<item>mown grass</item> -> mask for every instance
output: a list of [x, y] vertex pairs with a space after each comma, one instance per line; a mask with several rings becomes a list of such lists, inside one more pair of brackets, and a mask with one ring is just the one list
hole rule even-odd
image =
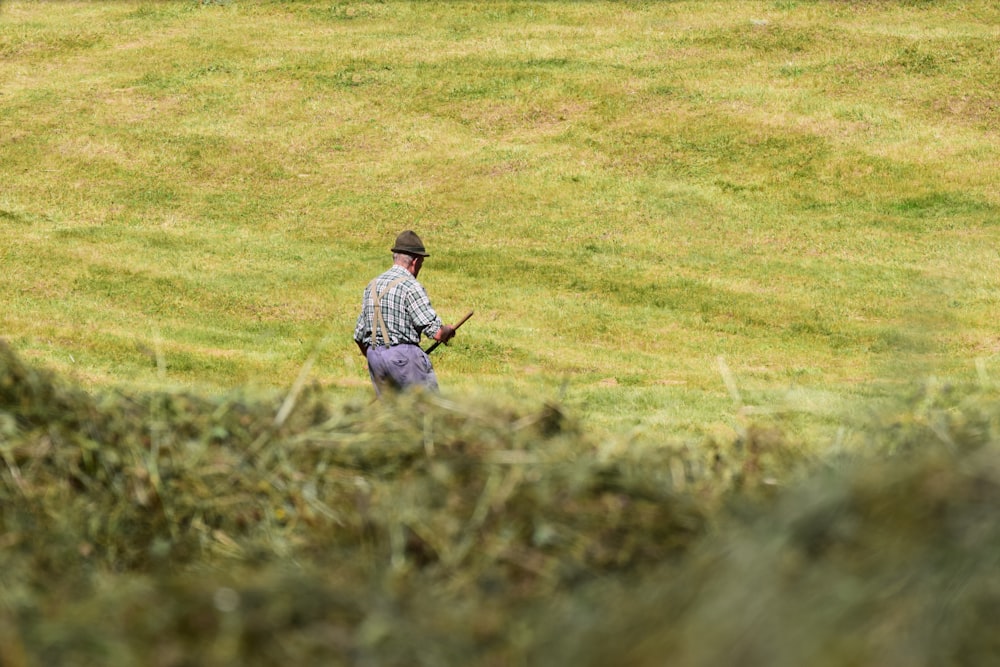
[[705, 433], [698, 442], [669, 438], [662, 432], [611, 435], [583, 427], [563, 405], [505, 398], [480, 401], [417, 393], [369, 406], [366, 401], [331, 402], [318, 386], [288, 397], [236, 392], [208, 397], [189, 392], [89, 392], [28, 363], [0, 344], [0, 660], [11, 667], [52, 664], [269, 665], [455, 665], [538, 664], [718, 665], [737, 657], [745, 665], [989, 665], [1000, 655], [991, 611], [998, 603], [996, 502], [1000, 497], [1000, 413], [995, 382], [959, 385], [928, 381], [890, 406], [868, 403], [870, 413], [839, 422], [833, 447], [789, 439], [786, 417], [744, 411], [737, 431]]
[[333, 394], [344, 398], [367, 394], [365, 371], [348, 341], [362, 286], [388, 263], [387, 249], [398, 230], [414, 227], [433, 252], [422, 278], [446, 320], [475, 308], [477, 315], [436, 361], [446, 393], [540, 394], [575, 402], [596, 426], [683, 429], [730, 421], [734, 405], [717, 367], [721, 355], [750, 401], [809, 412], [809, 395], [828, 404], [890, 393], [900, 377], [997, 371], [996, 307], [998, 190], [997, 11], [990, 3], [830, 3], [794, 2], [567, 3], [113, 2], [29, 3], [6, 1], [0, 10], [0, 147], [4, 306], [0, 332], [27, 356], [72, 374], [87, 386], [195, 386], [214, 392], [242, 385], [287, 386], [319, 340], [327, 340], [313, 375]]

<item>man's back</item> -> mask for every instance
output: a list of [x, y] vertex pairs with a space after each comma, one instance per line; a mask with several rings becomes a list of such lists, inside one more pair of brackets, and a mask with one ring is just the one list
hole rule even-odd
[[399, 390], [413, 385], [422, 385], [437, 390], [437, 381], [429, 357], [419, 346], [421, 335], [444, 343], [454, 336], [454, 328], [444, 325], [432, 306], [426, 291], [416, 278], [427, 255], [422, 242], [414, 232], [407, 230], [399, 235], [393, 248], [393, 266], [366, 285], [353, 338], [367, 360], [371, 378], [377, 394], [381, 395], [383, 389]]

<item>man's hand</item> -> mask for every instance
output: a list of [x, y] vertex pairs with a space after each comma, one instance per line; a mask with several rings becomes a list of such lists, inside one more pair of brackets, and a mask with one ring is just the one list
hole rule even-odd
[[443, 325], [436, 333], [434, 337], [435, 340], [441, 343], [447, 344], [456, 334], [456, 329], [448, 325]]
[[360, 352], [363, 357], [367, 357], [368, 344], [360, 341], [355, 341], [359, 348]]
[[458, 328], [462, 326], [474, 313], [471, 311], [454, 326], [444, 325], [437, 330], [432, 338], [436, 341], [424, 351], [429, 354], [442, 343], [446, 343], [454, 337]]

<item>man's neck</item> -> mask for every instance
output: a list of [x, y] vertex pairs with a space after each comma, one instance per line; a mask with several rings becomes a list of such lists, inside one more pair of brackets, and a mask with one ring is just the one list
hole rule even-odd
[[403, 269], [416, 278], [416, 271], [414, 270], [416, 263], [412, 260], [407, 261], [402, 259], [395, 261], [394, 265], [399, 267]]

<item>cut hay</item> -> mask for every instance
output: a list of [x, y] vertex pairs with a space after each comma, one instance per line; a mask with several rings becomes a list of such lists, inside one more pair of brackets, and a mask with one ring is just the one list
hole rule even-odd
[[327, 402], [319, 388], [306, 386], [280, 420], [283, 396], [198, 396], [181, 393], [84, 392], [0, 348], [0, 665], [199, 665], [802, 664], [975, 664], [998, 647], [985, 633], [1000, 587], [994, 575], [1000, 535], [990, 518], [1000, 496], [999, 409], [982, 395], [941, 392], [895, 414], [850, 456], [835, 458], [784, 440], [774, 426], [749, 425], [734, 441], [639, 443], [589, 434], [557, 404], [509, 407], [417, 393], [375, 405]]

